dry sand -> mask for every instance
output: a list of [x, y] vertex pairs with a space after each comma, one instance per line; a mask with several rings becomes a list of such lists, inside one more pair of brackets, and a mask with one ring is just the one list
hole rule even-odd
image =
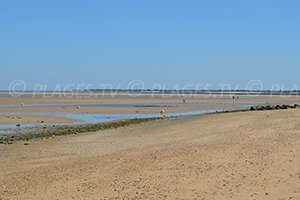
[[167, 119], [129, 127], [79, 135], [66, 136], [30, 142], [25, 146], [23, 141], [10, 145], [0, 145], [0, 199], [128, 199], [281, 199], [300, 199], [300, 109], [293, 110], [237, 113]]

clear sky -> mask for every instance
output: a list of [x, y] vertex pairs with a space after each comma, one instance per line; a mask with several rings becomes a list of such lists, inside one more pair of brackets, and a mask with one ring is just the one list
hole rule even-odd
[[54, 87], [58, 84], [111, 84], [126, 87], [131, 80], [141, 80], [145, 82], [145, 86], [151, 88], [153, 84], [164, 84], [171, 88], [176, 84], [182, 86], [186, 84], [221, 84], [244, 85], [251, 80], [261, 80], [266, 90], [273, 84], [283, 84], [286, 90], [297, 84], [300, 88], [300, 0], [239, 0], [234, 1], [228, 0], [180, 0], [135, 0], [121, 1], [109, 0], [47, 0], [8, 0], [0, 2], [0, 66], [1, 72], [0, 89], [7, 89], [11, 81], [18, 79], [26, 81], [27, 89], [33, 88], [36, 83], [48, 85], [49, 89]]

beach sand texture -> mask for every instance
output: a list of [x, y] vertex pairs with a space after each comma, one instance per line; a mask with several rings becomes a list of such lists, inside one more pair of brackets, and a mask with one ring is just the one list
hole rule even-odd
[[203, 116], [185, 117], [174, 119], [166, 119], [128, 127], [92, 133], [59, 137], [29, 142], [29, 146], [21, 142], [10, 145], [0, 145], [0, 199], [128, 199], [300, 199], [300, 109], [288, 110], [219, 114]]

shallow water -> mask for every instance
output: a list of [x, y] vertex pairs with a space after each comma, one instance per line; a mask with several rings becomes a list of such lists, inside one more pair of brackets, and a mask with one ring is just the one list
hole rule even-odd
[[[175, 106], [178, 105], [227, 105], [231, 105], [250, 106], [264, 104], [266, 104], [266, 102], [250, 102], [252, 103], [244, 102], [223, 103], [215, 102], [188, 102], [184, 103], [180, 102], [162, 102], [164, 103], [158, 102], [148, 102], [146, 103], [111, 103], [91, 104], [26, 104], [22, 107], [27, 107], [31, 108], [32, 107], [44, 108], [51, 107], [73, 107], [79, 105], [82, 107], [99, 107], [118, 108], [122, 108], [143, 107], [148, 107], [146, 106], [153, 107]], [[0, 108], [18, 108], [21, 106], [19, 105], [0, 105]], [[274, 104], [279, 104], [283, 102], [277, 102], [275, 103], [271, 103]]]
[[[59, 112], [55, 113], [39, 112], [2, 112], [0, 114], [7, 115], [29, 115], [52, 116], [74, 119], [78, 122], [66, 123], [44, 124], [37, 123], [31, 124], [22, 124], [20, 128], [17, 128], [15, 124], [0, 124], [0, 134], [7, 133], [12, 133], [23, 128], [32, 127], [42, 126], [65, 125], [74, 125], [92, 123], [107, 122], [117, 120], [137, 118], [149, 118], [160, 117], [160, 114], [142, 114], [138, 113], [132, 114], [97, 114], [77, 113], [73, 113]], [[157, 102], [150, 103], [117, 103], [95, 104], [80, 104], [81, 107], [98, 107], [121, 108], [125, 108], [155, 106], [153, 107], [173, 106], [186, 104], [189, 105], [199, 105], [203, 104], [208, 105], [208, 104], [233, 105], [237, 105], [247, 107], [258, 105], [267, 104], [266, 102], [257, 102], [245, 103], [241, 102], [231, 103], [204, 102], [188, 102], [184, 103], [180, 102], [163, 102], [165, 103]], [[215, 112], [218, 111], [224, 111], [219, 109], [212, 110], [198, 110], [187, 112], [182, 112], [166, 113], [165, 116], [172, 116], [195, 115]], [[28, 104], [23, 107], [68, 107], [75, 106], [78, 104]], [[13, 108], [20, 107], [20, 105], [0, 105], [0, 108]]]
[[[20, 128], [16, 128], [16, 124], [0, 124], [0, 134], [8, 133], [12, 133], [23, 128], [42, 126], [50, 126], [57, 125], [55, 126], [64, 125], [75, 125], [92, 123], [107, 122], [118, 120], [138, 118], [150, 118], [161, 117], [161, 114], [138, 114], [140, 113], [132, 114], [97, 114], [75, 113], [41, 113], [21, 112], [23, 113], [17, 112], [18, 113], [14, 112], [15, 113], [4, 113], [2, 114], [8, 115], [12, 114], [21, 116], [24, 115], [33, 115], [50, 116], [54, 116], [68, 118], [78, 120], [77, 122], [66, 123], [44, 124], [37, 123], [31, 124], [22, 124]], [[221, 110], [198, 110], [200, 111], [182, 112], [166, 113], [165, 116], [169, 117], [173, 116], [196, 115], [208, 113], [212, 113], [218, 111], [223, 111]]]

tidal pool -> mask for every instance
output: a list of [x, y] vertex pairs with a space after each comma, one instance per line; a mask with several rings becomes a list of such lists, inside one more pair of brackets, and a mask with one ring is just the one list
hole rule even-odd
[[[14, 112], [12, 113], [2, 113], [0, 114], [11, 115], [33, 115], [61, 117], [73, 119], [77, 120], [75, 121], [77, 122], [65, 123], [53, 123], [55, 124], [50, 123], [40, 124], [42, 123], [26, 124], [21, 124], [19, 128], [18, 126], [17, 128], [15, 124], [0, 124], [0, 134], [7, 133], [12, 133], [24, 128], [42, 126], [50, 126], [57, 125], [55, 126], [66, 125], [76, 125], [92, 123], [108, 122], [118, 120], [138, 118], [150, 118], [161, 117], [161, 114], [142, 114], [138, 113], [132, 114], [98, 114], [76, 113], [42, 113], [20, 112]], [[210, 113], [212, 113], [218, 111], [224, 111], [222, 110], [198, 110], [200, 111], [182, 112], [166, 113], [165, 116], [168, 117], [174, 116], [195, 115]]]

